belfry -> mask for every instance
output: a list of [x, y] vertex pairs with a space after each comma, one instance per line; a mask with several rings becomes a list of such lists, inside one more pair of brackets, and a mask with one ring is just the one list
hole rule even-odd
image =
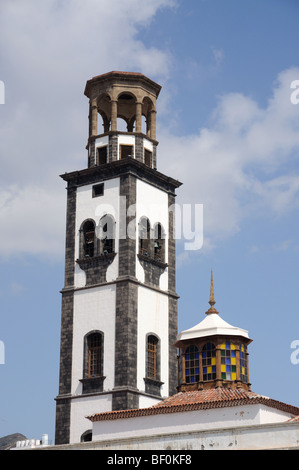
[[61, 175], [67, 186], [66, 243], [65, 254], [65, 279], [62, 296], [60, 366], [59, 392], [56, 398], [56, 444], [61, 444], [91, 440], [91, 430], [85, 417], [94, 413], [151, 406], [176, 392], [177, 380], [177, 355], [174, 346], [177, 333], [177, 296], [175, 284], [175, 255], [174, 214], [175, 192], [181, 183], [157, 171], [156, 103], [161, 87], [141, 73], [111, 72], [87, 80], [85, 94], [89, 100], [88, 168]]

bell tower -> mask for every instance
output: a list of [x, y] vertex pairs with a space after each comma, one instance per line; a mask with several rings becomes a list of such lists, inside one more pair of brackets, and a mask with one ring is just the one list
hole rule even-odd
[[156, 103], [161, 87], [141, 73], [111, 72], [87, 80], [85, 94], [89, 100], [88, 168], [61, 175], [67, 186], [65, 278], [62, 297], [60, 367], [59, 392], [56, 398], [56, 445], [91, 439], [86, 415], [106, 411], [147, 407], [176, 392], [177, 378], [177, 361], [176, 350], [173, 346], [177, 333], [177, 297], [175, 283], [175, 253], [174, 220], [175, 191], [181, 183], [157, 171]]

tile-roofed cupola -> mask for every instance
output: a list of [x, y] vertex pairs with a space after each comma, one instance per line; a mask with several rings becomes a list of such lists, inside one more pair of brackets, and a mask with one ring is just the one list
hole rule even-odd
[[247, 346], [251, 341], [246, 330], [231, 325], [222, 319], [214, 306], [215, 304], [213, 274], [211, 271], [210, 307], [206, 312], [206, 316], [200, 323], [189, 329], [183, 331], [178, 335], [175, 345], [179, 350], [179, 364], [178, 391], [196, 390], [221, 387], [240, 388], [250, 390]]

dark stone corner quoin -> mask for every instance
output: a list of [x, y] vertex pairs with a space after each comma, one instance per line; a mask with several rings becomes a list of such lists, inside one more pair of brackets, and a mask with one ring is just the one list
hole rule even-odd
[[82, 258], [75, 260], [80, 267], [86, 274], [86, 286], [102, 283], [106, 282], [106, 273], [107, 269], [112, 263], [117, 253], [113, 252], [113, 253], [104, 254], [88, 258]]

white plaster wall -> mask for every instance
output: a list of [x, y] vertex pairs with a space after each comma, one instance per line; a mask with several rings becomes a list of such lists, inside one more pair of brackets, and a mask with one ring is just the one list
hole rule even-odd
[[72, 381], [72, 395], [82, 394], [82, 384], [78, 381], [83, 378], [84, 336], [91, 331], [95, 330], [99, 330], [104, 333], [104, 354], [103, 375], [107, 377], [104, 381], [104, 390], [111, 390], [114, 386], [114, 348], [110, 346], [115, 343], [115, 315], [116, 287], [113, 283], [109, 285], [76, 291], [74, 295], [74, 315], [73, 338], [73, 358]]
[[154, 334], [160, 339], [160, 375], [161, 381], [165, 383], [161, 388], [162, 397], [168, 396], [168, 314], [168, 297], [163, 294], [139, 285], [138, 290], [138, 306], [137, 341], [137, 388], [142, 391], [145, 391], [145, 384], [144, 382], [146, 362], [146, 335], [150, 333]]
[[96, 396], [84, 397], [73, 399], [71, 403], [71, 418], [70, 439], [70, 443], [76, 443], [80, 442], [81, 435], [88, 430], [92, 428], [92, 423], [85, 417], [93, 414], [98, 412], [99, 408], [102, 412], [106, 411], [110, 411], [112, 408], [112, 395], [104, 395]]
[[[135, 158], [135, 136], [132, 135], [120, 134], [118, 136], [118, 160], [120, 156], [119, 153], [119, 145], [123, 144], [124, 145], [133, 145], [134, 147], [134, 153], [133, 158]], [[109, 136], [103, 136], [97, 138], [95, 143], [95, 147], [98, 148], [100, 147], [109, 145]], [[147, 139], [143, 138], [143, 144], [144, 148], [152, 152], [153, 152], [153, 143]]]
[[152, 397], [144, 395], [139, 395], [139, 408], [147, 408], [152, 406], [158, 403], [162, 399], [156, 399]]
[[[79, 258], [79, 230], [83, 222], [87, 219], [93, 219], [97, 226], [103, 214], [111, 214], [114, 218], [116, 222], [116, 229], [115, 250], [118, 254], [118, 242], [119, 238], [118, 234], [119, 226], [120, 198], [119, 200], [120, 188], [120, 182], [119, 178], [104, 181], [104, 192], [103, 196], [92, 198], [92, 185], [88, 185], [77, 188], [76, 224], [75, 241], [75, 260]], [[108, 282], [116, 279], [118, 275], [118, 255], [116, 255], [113, 262], [109, 267], [107, 271], [106, 279]], [[75, 287], [81, 287], [85, 286], [86, 278], [84, 271], [82, 271], [76, 262], [75, 269]]]
[[286, 416], [288, 416], [289, 420], [292, 416], [292, 415], [280, 410], [274, 410], [270, 408], [265, 405], [260, 405], [260, 412], [259, 410], [260, 416], [259, 421], [261, 424], [268, 423], [273, 423], [282, 422], [286, 420]]
[[[138, 221], [144, 216], [148, 218], [151, 225], [152, 230], [157, 222], [161, 223], [165, 233], [165, 262], [168, 263], [168, 236], [169, 232], [168, 223], [168, 194], [161, 190], [149, 184], [139, 180], [137, 180], [136, 193], [136, 228], [137, 232], [136, 241], [136, 254], [139, 250], [138, 243]], [[136, 277], [140, 282], [144, 282], [144, 274], [143, 269], [137, 257], [136, 262]], [[168, 275], [167, 268], [160, 278], [160, 288], [164, 290], [168, 290]]]
[[97, 138], [95, 143], [95, 147], [98, 148], [103, 146], [107, 146], [109, 143], [109, 137], [107, 136], [102, 136], [104, 137]]
[[[199, 410], [190, 412], [174, 413], [124, 419], [100, 421], [93, 423], [93, 441], [104, 439], [116, 439], [137, 438], [142, 439], [143, 437], [167, 434], [172, 435], [182, 433], [190, 433], [198, 431], [204, 431], [216, 429], [224, 429], [230, 427], [236, 428], [238, 427], [274, 423], [276, 418], [276, 422], [281, 422], [281, 413], [269, 408], [269, 422], [260, 423], [260, 411], [261, 405], [256, 405], [236, 406], [207, 410]], [[284, 414], [284, 421], [288, 420], [290, 415]]]
[[[273, 449], [282, 450], [298, 450], [299, 436], [299, 422], [287, 422], [281, 423], [275, 423], [260, 425], [253, 425], [224, 428], [217, 428], [199, 431], [189, 432], [182, 432], [160, 435], [158, 428], [155, 435], [151, 436], [139, 436], [135, 438], [103, 439], [85, 443], [56, 446], [41, 447], [41, 449], [78, 450], [113, 450], [120, 451], [127, 450], [136, 451], [145, 450], [150, 451], [163, 450], [162, 456], [166, 457], [171, 464], [172, 459], [172, 454], [167, 452], [173, 450], [182, 450], [181, 455], [187, 459], [190, 451], [194, 450], [269, 450]], [[186, 463], [190, 463], [194, 466], [199, 464], [200, 454], [192, 455], [190, 459]], [[153, 454], [154, 459], [153, 463], [157, 465], [156, 453]], [[161, 459], [161, 464], [166, 462]], [[181, 465], [185, 463], [182, 459]]]
[[143, 141], [144, 148], [152, 152], [153, 152], [153, 143], [150, 141], [144, 138]]

